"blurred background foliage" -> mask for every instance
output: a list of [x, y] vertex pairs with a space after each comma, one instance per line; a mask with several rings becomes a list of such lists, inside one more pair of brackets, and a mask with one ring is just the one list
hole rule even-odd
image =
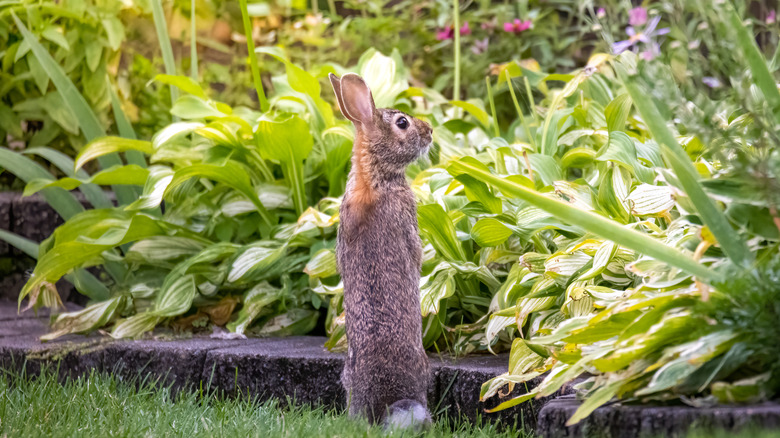
[[[141, 337], [155, 328], [227, 337], [309, 334], [326, 335], [328, 349], [346, 348], [341, 286], [334, 254], [339, 205], [348, 173], [353, 129], [334, 109], [327, 73], [359, 72], [369, 83], [379, 106], [397, 108], [430, 122], [434, 129], [434, 152], [409, 167], [424, 248], [421, 294], [425, 347], [446, 355], [510, 352], [508, 372], [485, 383], [481, 397], [509, 393], [503, 389], [544, 374], [545, 382], [526, 395], [505, 400], [498, 409], [549, 394], [584, 373], [592, 376], [578, 387], [585, 401], [572, 423], [616, 396], [626, 400], [675, 400], [698, 406], [721, 402], [750, 402], [774, 397], [780, 385], [776, 339], [780, 157], [777, 149], [780, 115], [778, 27], [774, 2], [636, 1], [348, 1], [239, 3], [218, 1], [66, 1], [45, 3], [14, 0], [0, 3], [0, 136], [4, 186], [42, 195], [67, 222], [40, 244], [3, 231], [0, 236], [39, 261], [18, 300], [36, 308], [61, 304], [54, 283], [63, 276], [90, 300], [85, 310], [59, 314], [44, 340], [103, 329], [115, 337]], [[84, 208], [72, 192], [78, 190], [93, 208]]]

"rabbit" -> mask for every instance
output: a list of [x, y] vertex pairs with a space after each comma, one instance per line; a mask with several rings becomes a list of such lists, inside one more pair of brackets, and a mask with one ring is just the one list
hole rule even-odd
[[405, 178], [405, 167], [427, 152], [432, 142], [432, 130], [429, 124], [397, 110], [376, 108], [369, 87], [359, 75], [348, 73], [339, 78], [333, 74], [329, 75], [341, 111], [354, 125], [356, 130], [352, 156], [352, 165], [340, 210], [340, 220], [337, 238], [337, 261], [344, 285], [344, 302], [348, 351], [341, 379], [347, 393], [349, 416], [364, 416], [372, 423], [384, 423], [385, 428], [422, 428], [432, 424], [427, 405], [427, 394], [430, 378], [428, 358], [422, 344], [422, 323], [419, 290], [422, 250], [418, 230], [415, 198]]

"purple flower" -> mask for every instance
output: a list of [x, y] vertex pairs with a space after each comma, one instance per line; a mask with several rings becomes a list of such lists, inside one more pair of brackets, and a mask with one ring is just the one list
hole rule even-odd
[[460, 30], [460, 34], [463, 35], [470, 35], [471, 33], [471, 31], [469, 27], [469, 23], [465, 21]]
[[604, 7], [600, 7], [597, 11], [596, 15], [598, 19], [599, 18], [604, 18], [606, 15], [606, 11]]
[[720, 81], [716, 78], [712, 77], [702, 77], [702, 82], [706, 85], [711, 88], [719, 88], [721, 85]]
[[513, 22], [504, 23], [504, 31], [517, 34], [522, 33], [522, 32], [531, 28], [532, 26], [532, 21], [528, 20], [522, 21], [519, 19], [514, 19]]
[[632, 26], [639, 26], [644, 25], [647, 21], [648, 16], [646, 8], [641, 7], [637, 7], [629, 10], [629, 24]]
[[771, 10], [768, 14], [765, 21], [766, 21], [767, 24], [771, 24], [775, 22], [776, 20], [776, 12], [775, 10]]
[[642, 32], [637, 32], [633, 26], [626, 27], [626, 32], [630, 39], [617, 42], [613, 44], [613, 52], [616, 56], [632, 47], [637, 46], [639, 42], [646, 44], [649, 49], [647, 55], [641, 55], [646, 59], [651, 59], [661, 53], [657, 43], [652, 38], [667, 34], [670, 30], [666, 28], [655, 30], [660, 20], [660, 16], [654, 16], [649, 22]]
[[490, 38], [486, 37], [484, 39], [480, 40], [476, 40], [471, 48], [471, 50], [474, 54], [478, 55], [484, 53], [488, 48], [489, 39]]

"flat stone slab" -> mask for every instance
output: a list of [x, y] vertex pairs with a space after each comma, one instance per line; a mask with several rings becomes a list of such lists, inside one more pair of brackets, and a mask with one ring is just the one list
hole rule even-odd
[[[44, 366], [56, 367], [61, 377], [75, 377], [92, 371], [109, 372], [128, 380], [152, 380], [176, 390], [187, 387], [212, 391], [226, 395], [249, 394], [263, 400], [271, 398], [342, 408], [346, 406], [346, 398], [340, 380], [344, 354], [330, 352], [323, 346], [327, 338], [308, 336], [235, 340], [217, 339], [201, 336], [163, 340], [116, 341], [100, 335], [84, 336], [70, 335], [48, 343], [41, 343], [38, 337], [48, 331], [48, 312], [16, 314], [16, 303], [0, 301], [0, 368], [37, 375]], [[431, 354], [430, 359], [432, 374], [429, 400], [432, 411], [449, 416], [462, 416], [473, 421], [478, 418], [530, 425], [534, 423], [538, 403], [528, 403], [497, 414], [485, 414], [484, 409], [499, 404], [498, 397], [485, 403], [479, 401], [480, 387], [485, 381], [506, 371], [508, 355], [475, 356], [459, 359]]]
[[772, 403], [744, 406], [720, 406], [705, 408], [695, 408], [687, 406], [659, 406], [614, 404], [598, 408], [591, 415], [575, 425], [568, 427], [564, 425], [574, 413], [581, 403], [570, 395], [551, 400], [540, 411], [536, 432], [539, 436], [545, 438], [619, 438], [684, 437], [691, 428], [701, 431], [713, 429], [723, 429], [731, 431], [754, 428], [763, 429], [780, 429], [780, 404]]

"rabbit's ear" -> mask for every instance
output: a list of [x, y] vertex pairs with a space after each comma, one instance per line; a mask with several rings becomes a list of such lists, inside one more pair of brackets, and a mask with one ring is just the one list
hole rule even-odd
[[329, 73], [329, 79], [337, 99], [338, 105], [342, 114], [348, 119], [354, 123], [356, 122], [348, 113], [345, 107], [342, 96], [341, 85], [340, 80], [334, 73]]
[[341, 96], [340, 103], [342, 111], [348, 119], [356, 123], [366, 126], [373, 124], [373, 120], [376, 109], [370, 89], [365, 82], [358, 74], [348, 73], [343, 75], [338, 86], [341, 90]]

